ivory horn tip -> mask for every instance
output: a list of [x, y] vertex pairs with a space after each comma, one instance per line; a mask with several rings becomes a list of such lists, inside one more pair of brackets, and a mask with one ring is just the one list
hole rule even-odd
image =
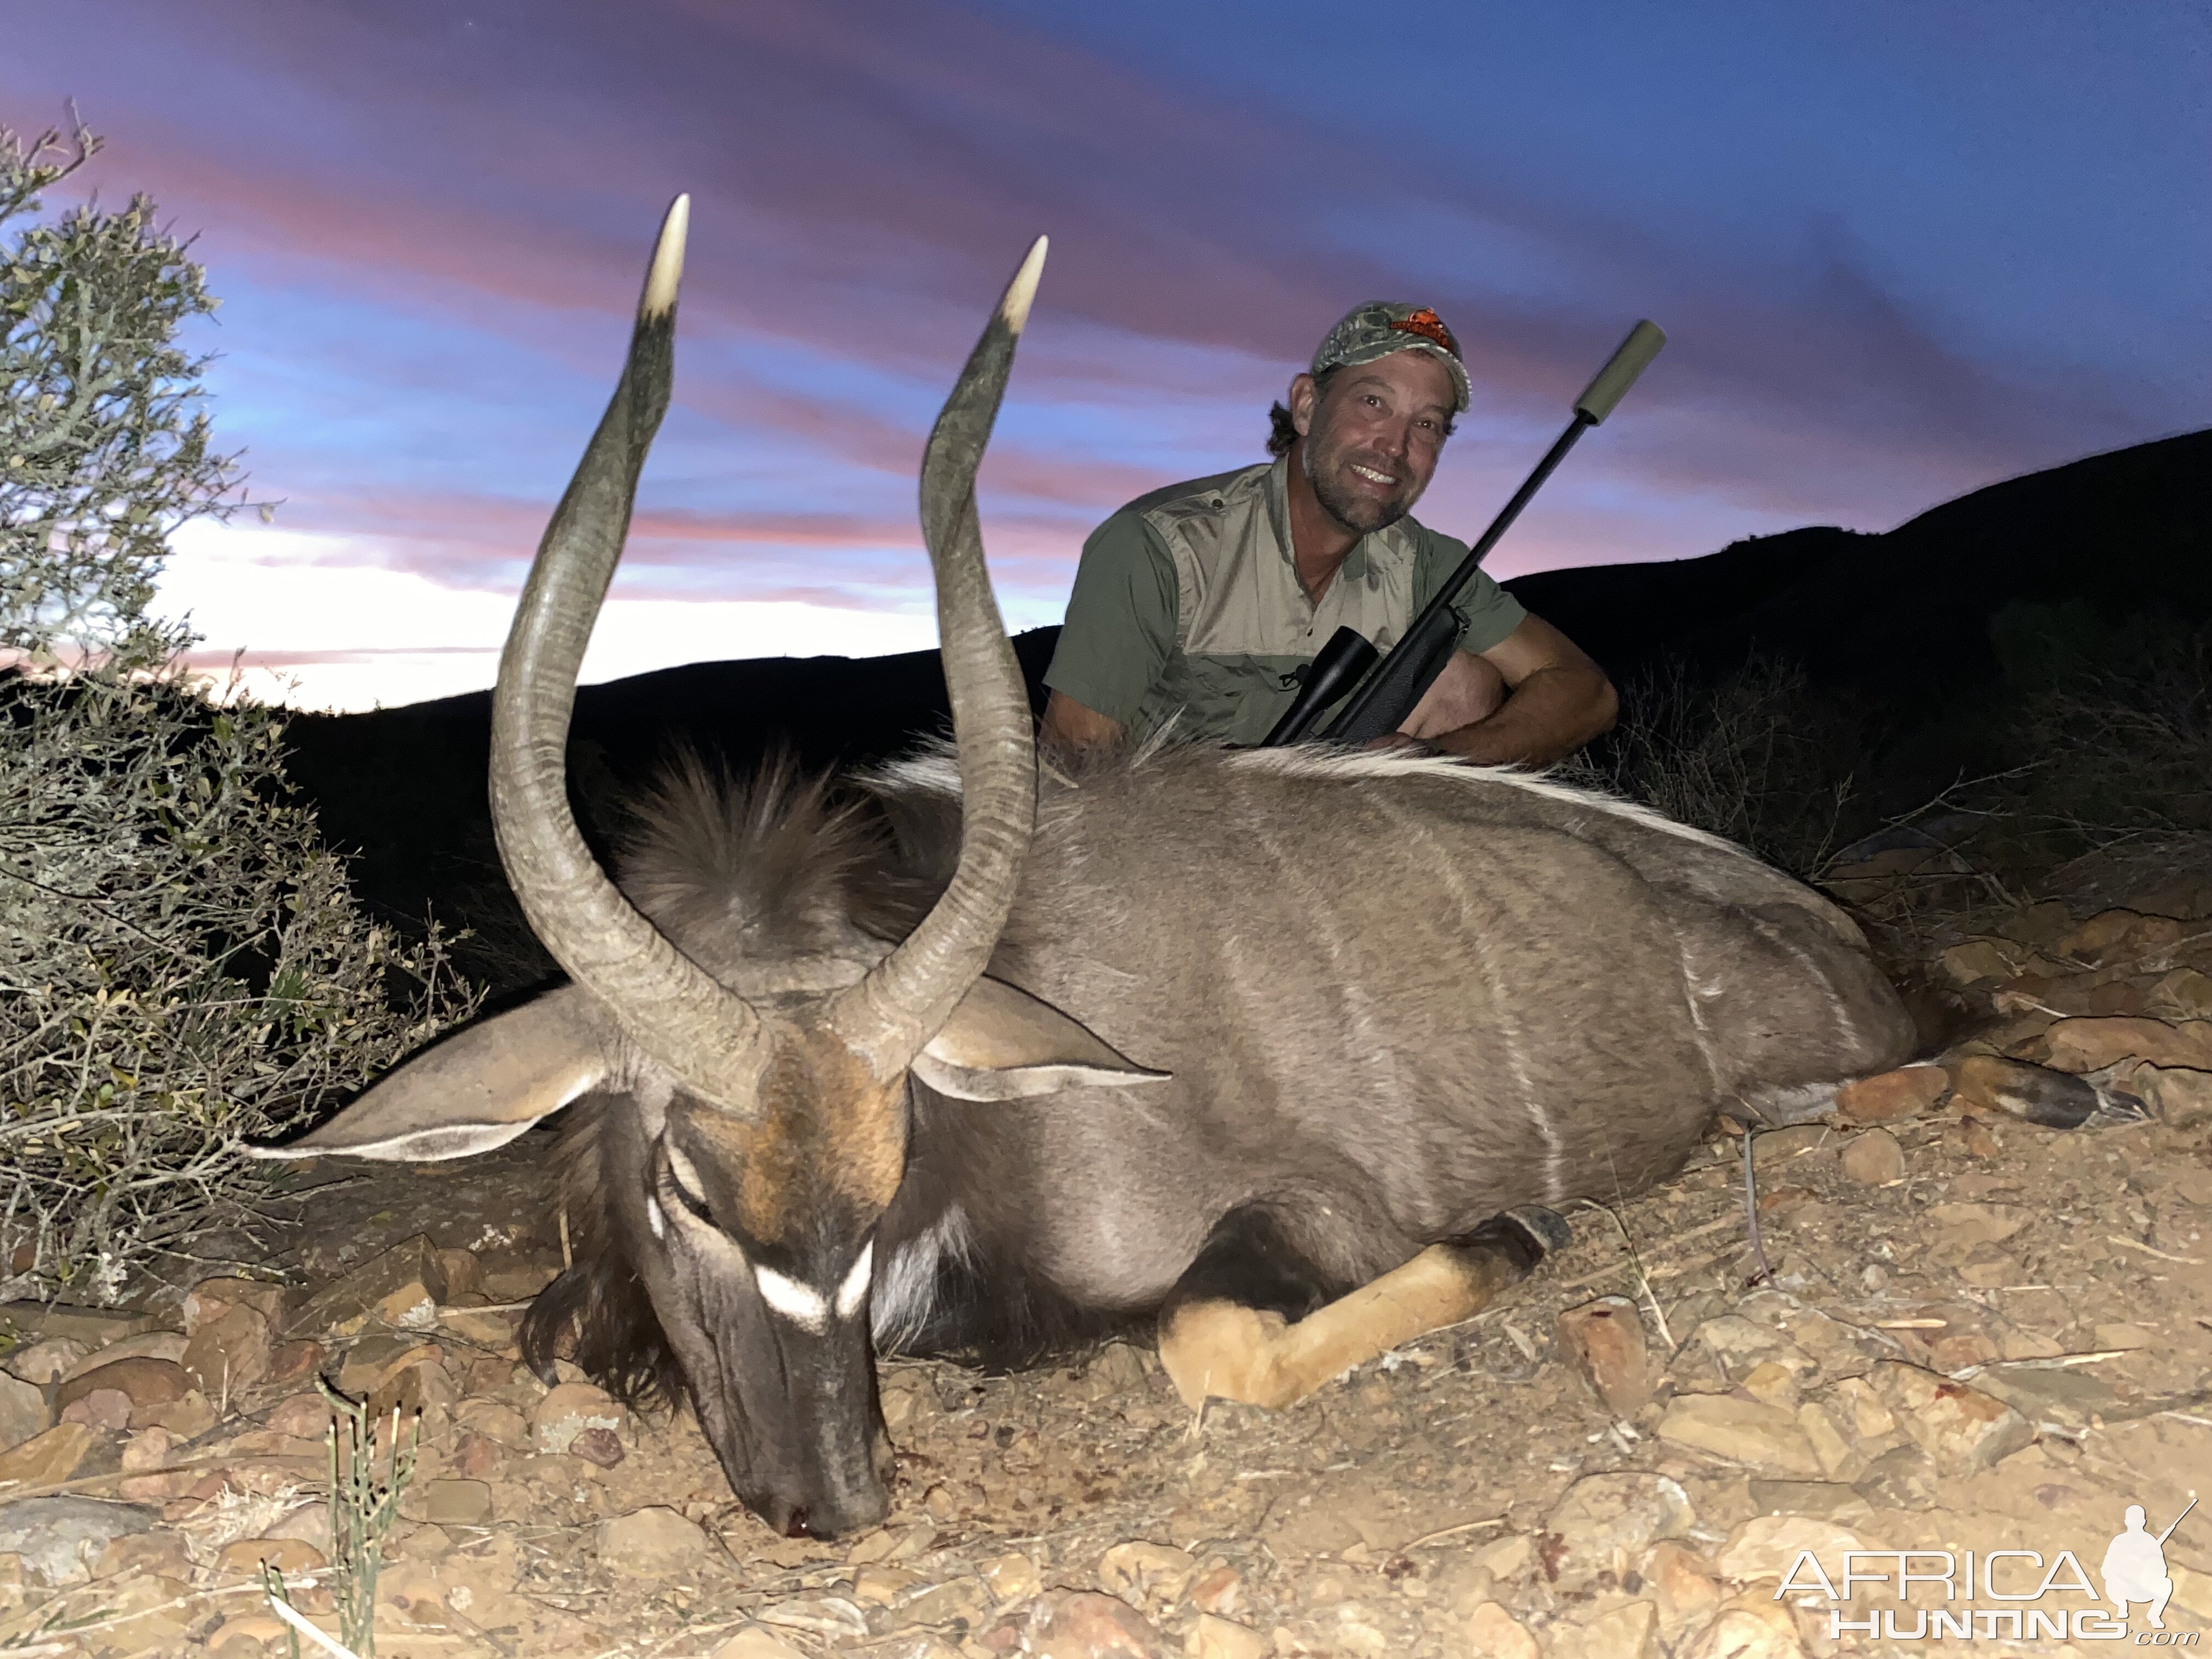
[[683, 268], [688, 229], [690, 198], [686, 193], [678, 195], [669, 208], [657, 242], [640, 307], [641, 321], [653, 321], [665, 317], [675, 305]]
[[1037, 289], [1048, 246], [1048, 236], [1040, 235], [1033, 243], [1008, 287], [1001, 304], [1000, 314], [1010, 331], [1018, 337], [1024, 330]]

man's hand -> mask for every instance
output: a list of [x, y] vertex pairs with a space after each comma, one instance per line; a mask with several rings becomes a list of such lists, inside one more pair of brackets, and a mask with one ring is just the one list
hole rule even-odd
[[1123, 724], [1097, 713], [1055, 690], [1050, 692], [1040, 727], [1040, 742], [1060, 757], [1072, 762], [1117, 750], [1127, 737]]
[[[1422, 737], [1443, 750], [1480, 763], [1542, 766], [1565, 757], [1612, 727], [1618, 711], [1618, 697], [1604, 672], [1560, 631], [1530, 614], [1508, 638], [1480, 656], [1495, 672], [1504, 695], [1492, 712], [1440, 730], [1424, 723], [1443, 715], [1446, 706], [1426, 697], [1396, 737]], [[1458, 653], [1446, 675], [1467, 659], [1465, 653]]]

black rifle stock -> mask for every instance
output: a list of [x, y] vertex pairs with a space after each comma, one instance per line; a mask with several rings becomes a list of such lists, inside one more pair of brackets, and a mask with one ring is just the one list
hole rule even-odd
[[[1324, 734], [1329, 742], [1357, 745], [1398, 730], [1445, 666], [1464, 633], [1465, 623], [1453, 605], [1486, 556], [1586, 429], [1601, 422], [1665, 343], [1665, 335], [1646, 319], [1639, 322], [1577, 401], [1571, 423], [1393, 648], [1369, 672]], [[1270, 745], [1302, 740], [1331, 699], [1315, 696], [1319, 674], [1312, 674], [1298, 702], [1265, 741]], [[1346, 634], [1365, 646], [1360, 636], [1346, 628], [1330, 640], [1322, 656], [1350, 657], [1351, 647], [1342, 643]]]

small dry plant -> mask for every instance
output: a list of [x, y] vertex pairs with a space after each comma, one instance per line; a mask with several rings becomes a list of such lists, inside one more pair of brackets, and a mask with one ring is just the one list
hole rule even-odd
[[420, 1437], [419, 1414], [403, 1437], [399, 1410], [393, 1408], [387, 1425], [372, 1419], [367, 1404], [349, 1400], [318, 1378], [318, 1389], [334, 1408], [328, 1435], [330, 1452], [329, 1519], [331, 1542], [329, 1580], [340, 1626], [337, 1644], [313, 1628], [292, 1607], [280, 1576], [264, 1563], [263, 1583], [273, 1607], [290, 1627], [291, 1659], [299, 1659], [301, 1632], [326, 1651], [356, 1659], [374, 1659], [374, 1613], [384, 1543], [398, 1518], [399, 1502], [413, 1475]]

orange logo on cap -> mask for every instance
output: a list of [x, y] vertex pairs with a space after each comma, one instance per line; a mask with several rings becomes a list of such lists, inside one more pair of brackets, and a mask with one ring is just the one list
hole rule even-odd
[[1432, 308], [1422, 307], [1403, 319], [1392, 321], [1389, 325], [1392, 330], [1419, 335], [1441, 347], [1456, 360], [1461, 355], [1455, 339]]

